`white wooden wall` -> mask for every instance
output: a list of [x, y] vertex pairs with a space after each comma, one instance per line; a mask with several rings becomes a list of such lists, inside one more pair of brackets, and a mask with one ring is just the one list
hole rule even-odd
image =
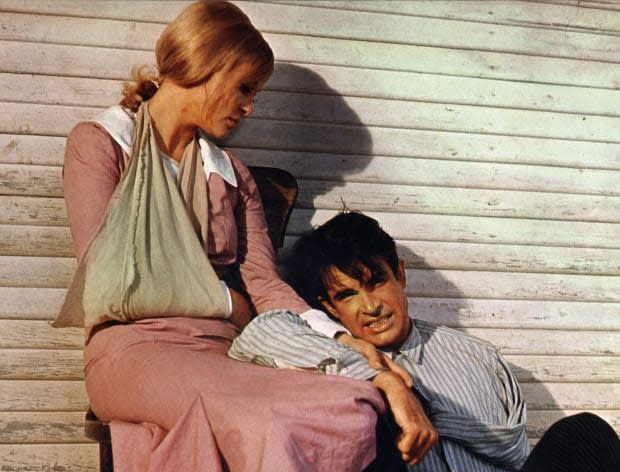
[[[300, 179], [301, 195], [289, 228], [288, 245], [302, 231], [333, 216], [342, 203], [373, 215], [396, 237], [407, 262], [412, 310], [418, 317], [467, 330], [498, 345], [515, 368], [529, 403], [529, 432], [534, 442], [553, 420], [580, 410], [595, 411], [620, 430], [620, 47], [620, 3], [616, 1], [289, 1], [283, 2], [238, 2], [273, 46], [279, 61], [278, 70], [257, 102], [255, 115], [228, 142], [249, 164], [277, 165], [289, 169]], [[0, 0], [0, 469], [9, 471], [97, 470], [97, 448], [83, 439], [83, 415], [87, 402], [82, 382], [81, 331], [52, 329], [47, 325], [58, 309], [75, 264], [63, 205], [61, 174], [64, 138], [75, 123], [118, 101], [120, 85], [134, 63], [152, 63], [152, 48], [161, 29], [188, 2], [52, 0]]]

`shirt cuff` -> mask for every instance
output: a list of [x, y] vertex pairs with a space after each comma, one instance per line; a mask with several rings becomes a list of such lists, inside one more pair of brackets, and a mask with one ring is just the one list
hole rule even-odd
[[312, 329], [330, 338], [334, 338], [339, 333], [345, 333], [350, 334], [350, 331], [341, 324], [333, 320], [323, 311], [316, 309], [311, 309], [299, 314], [299, 317], [308, 323]]
[[219, 280], [220, 283], [223, 290], [224, 290], [227, 302], [227, 310], [225, 318], [227, 319], [231, 317], [233, 307], [232, 306], [232, 300], [230, 292], [226, 284], [223, 280]]

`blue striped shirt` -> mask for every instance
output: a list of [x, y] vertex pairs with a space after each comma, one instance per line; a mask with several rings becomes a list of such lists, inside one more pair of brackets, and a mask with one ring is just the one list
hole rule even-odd
[[[530, 452], [530, 446], [525, 432], [526, 407], [518, 384], [506, 362], [491, 344], [449, 328], [436, 326], [419, 320], [413, 320], [411, 334], [399, 349], [387, 353], [414, 377], [414, 391], [422, 402], [429, 418], [440, 435], [440, 439], [420, 463], [409, 470], [417, 472], [494, 472], [519, 470]], [[229, 352], [230, 357], [272, 367], [292, 367], [312, 370], [331, 375], [340, 375], [366, 380], [374, 377], [378, 371], [369, 366], [365, 357], [341, 343], [312, 330], [308, 324], [296, 315], [287, 311], [272, 311], [256, 317], [234, 341]]]

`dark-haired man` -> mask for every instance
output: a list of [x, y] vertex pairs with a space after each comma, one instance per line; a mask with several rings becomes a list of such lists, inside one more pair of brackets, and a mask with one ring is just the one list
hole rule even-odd
[[[353, 337], [364, 340], [379, 348], [414, 377], [413, 390], [397, 375], [387, 374], [389, 383], [377, 386], [383, 390], [396, 422], [405, 433], [416, 426], [416, 398], [424, 405], [424, 412], [439, 434], [439, 439], [421, 461], [410, 464], [415, 471], [443, 472], [452, 471], [481, 472], [554, 470], [549, 461], [567, 460], [566, 455], [580, 449], [579, 461], [589, 455], [585, 449], [593, 447], [597, 467], [556, 470], [614, 470], [619, 460], [618, 438], [610, 427], [593, 415], [584, 415], [568, 426], [575, 445], [562, 441], [567, 450], [551, 445], [548, 436], [531, 456], [525, 429], [526, 407], [518, 384], [507, 363], [491, 344], [448, 328], [435, 326], [409, 317], [405, 291], [406, 281], [404, 262], [398, 258], [394, 241], [373, 219], [356, 212], [340, 213], [323, 225], [302, 236], [292, 251], [289, 282], [309, 304], [324, 310], [341, 323]], [[256, 318], [234, 342], [229, 353], [233, 357], [275, 367], [291, 367], [311, 369], [329, 374], [342, 375], [363, 379], [374, 379], [386, 373], [370, 366], [366, 358], [333, 339], [314, 331], [307, 322], [291, 312], [266, 313]], [[602, 428], [603, 435], [584, 439], [585, 423]], [[405, 461], [411, 458], [406, 448], [399, 447]], [[567, 432], [561, 424], [562, 433], [553, 435], [552, 442]]]

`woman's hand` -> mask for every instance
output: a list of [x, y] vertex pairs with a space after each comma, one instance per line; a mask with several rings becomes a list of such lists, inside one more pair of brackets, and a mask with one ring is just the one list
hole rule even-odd
[[229, 288], [229, 290], [232, 302], [232, 313], [229, 320], [237, 326], [241, 330], [248, 324], [252, 317], [253, 311], [251, 306], [245, 296], [236, 290]]
[[386, 355], [378, 350], [374, 345], [364, 340], [356, 338], [347, 333], [342, 333], [336, 336], [336, 339], [346, 345], [359, 352], [367, 358], [370, 366], [378, 370], [386, 368], [400, 377], [409, 389], [413, 387], [413, 381], [411, 376], [406, 370], [396, 363]]
[[410, 465], [414, 465], [420, 462], [426, 454], [437, 441], [439, 436], [424, 411], [418, 399], [397, 374], [389, 371], [385, 371], [378, 374], [373, 380], [374, 385], [383, 392], [396, 422], [402, 432], [397, 438], [396, 445], [401, 454], [402, 459]]

